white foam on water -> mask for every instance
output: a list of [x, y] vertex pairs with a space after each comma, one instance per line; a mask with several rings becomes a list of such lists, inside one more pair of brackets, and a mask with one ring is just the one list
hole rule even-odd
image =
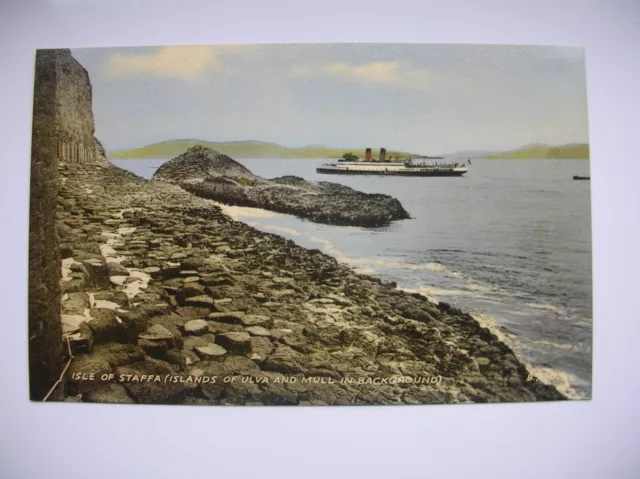
[[417, 288], [401, 288], [405, 291], [412, 293], [418, 293], [427, 296], [429, 295], [434, 296], [460, 296], [464, 295], [464, 292], [460, 290], [447, 289], [435, 287], [425, 286], [421, 286]]
[[262, 228], [268, 231], [274, 231], [283, 233], [288, 234], [294, 236], [300, 236], [300, 232], [294, 229], [290, 228], [273, 225], [267, 225]]
[[349, 258], [345, 257], [343, 253], [338, 250], [330, 241], [323, 238], [316, 237], [311, 235], [307, 234], [308, 238], [313, 242], [322, 245], [326, 253], [331, 255], [335, 257], [338, 261], [347, 262], [347, 263], [351, 261]]
[[481, 326], [490, 330], [498, 339], [506, 344], [513, 349], [516, 349], [516, 341], [518, 337], [515, 334], [507, 333], [502, 329], [500, 324], [494, 316], [484, 313], [470, 312], [471, 316], [478, 321]]
[[546, 304], [527, 303], [526, 305], [533, 308], [543, 310], [555, 312], [555, 313], [559, 314], [563, 313], [561, 309], [555, 306], [547, 304]]
[[[582, 399], [580, 393], [571, 386], [576, 377], [566, 372], [550, 368], [538, 366], [534, 366], [521, 355], [517, 355], [518, 360], [525, 365], [528, 370], [541, 382], [545, 384], [554, 386], [560, 392], [571, 399]], [[520, 338], [513, 334], [504, 332], [497, 321], [493, 316], [486, 314], [471, 313], [472, 317], [477, 320], [480, 325], [488, 329], [502, 342], [509, 346], [513, 351], [517, 350], [516, 341]], [[547, 343], [561, 348], [563, 345], [557, 345], [553, 343]], [[546, 344], [543, 340], [542, 344]]]
[[362, 274], [374, 275], [378, 272], [370, 266], [378, 266], [395, 269], [432, 271], [450, 277], [463, 280], [465, 289], [448, 289], [429, 286], [421, 286], [417, 288], [399, 288], [405, 291], [424, 295], [434, 302], [438, 303], [434, 296], [463, 296], [485, 301], [501, 304], [500, 300], [490, 297], [485, 293], [501, 296], [517, 296], [517, 294], [477, 283], [467, 278], [461, 273], [450, 269], [439, 263], [431, 263], [415, 264], [381, 258], [362, 257], [352, 258], [347, 257], [328, 240], [307, 234], [308, 238], [313, 242], [320, 244], [325, 253], [332, 255], [340, 262], [353, 266], [355, 272]]
[[[353, 267], [362, 274], [375, 274], [375, 270], [369, 266], [378, 266], [397, 269], [410, 270], [425, 270], [437, 272], [447, 276], [458, 278], [467, 282], [469, 289], [488, 292], [493, 290], [492, 288], [472, 282], [461, 273], [450, 269], [439, 263], [432, 263], [416, 264], [382, 258], [358, 257], [348, 257], [341, 251], [330, 241], [324, 238], [315, 236], [309, 233], [303, 233], [311, 242], [319, 244], [325, 253], [330, 255], [340, 262], [347, 264]], [[265, 230], [281, 232], [298, 238], [302, 234], [295, 229], [274, 225], [265, 225], [254, 222], [248, 222], [250, 226], [258, 227]], [[226, 207], [229, 208], [240, 208], [238, 207]], [[252, 208], [246, 208], [252, 210]]]
[[210, 200], [212, 204], [216, 205], [221, 209], [223, 213], [238, 221], [241, 218], [270, 218], [284, 215], [281, 214], [257, 208], [234, 206], [228, 205], [211, 200]]
[[[498, 290], [489, 286], [480, 284], [470, 280], [466, 282], [467, 289], [480, 292], [491, 293], [496, 293]], [[511, 295], [508, 293], [501, 290], [499, 292], [500, 295], [506, 296]]]
[[502, 302], [482, 294], [471, 291], [459, 289], [448, 289], [423, 285], [413, 288], [398, 288], [404, 291], [411, 293], [417, 293], [432, 299], [438, 296], [452, 296], [473, 298], [477, 300], [499, 304], [502, 304]]
[[575, 376], [566, 372], [556, 370], [551, 368], [539, 367], [528, 365], [529, 371], [541, 382], [545, 384], [554, 386], [560, 392], [571, 399], [583, 399], [583, 396], [571, 386], [572, 382], [577, 378]]
[[[332, 244], [328, 241], [313, 237], [312, 240], [319, 243], [324, 244], [328, 251], [332, 251], [337, 252], [343, 259], [341, 260], [349, 264], [378, 266], [396, 269], [409, 270], [423, 270], [437, 272], [447, 276], [458, 278], [466, 281], [467, 279], [463, 274], [450, 269], [439, 263], [428, 263], [416, 264], [400, 261], [381, 258], [360, 257], [350, 258], [345, 257], [342, 253], [335, 249]], [[479, 290], [485, 287], [478, 285], [475, 287]]]
[[406, 292], [411, 293], [416, 293], [420, 294], [425, 297], [432, 303], [436, 305], [438, 305], [440, 301], [436, 298], [435, 297], [430, 295], [425, 289], [417, 288], [397, 288], [399, 289]]
[[572, 345], [568, 344], [561, 344], [548, 341], [544, 340], [528, 340], [527, 342], [533, 343], [549, 347], [556, 349], [567, 350], [571, 350], [576, 348]]
[[373, 276], [377, 273], [376, 272], [374, 269], [370, 268], [354, 268], [353, 271], [359, 274]]
[[[509, 292], [500, 288], [496, 288], [478, 283], [468, 278], [461, 273], [453, 270], [439, 263], [432, 263], [414, 264], [381, 258], [346, 258], [344, 256], [338, 260], [348, 264], [361, 266], [370, 265], [407, 270], [423, 270], [436, 272], [444, 276], [451, 277], [464, 281], [464, 289], [449, 290], [426, 286], [420, 286], [424, 291], [415, 290], [409, 292], [416, 292], [437, 295], [460, 296], [464, 296], [499, 304], [502, 302], [480, 293], [487, 293], [493, 295], [505, 297], [515, 297], [519, 294]], [[318, 238], [318, 242], [323, 241]]]
[[593, 320], [593, 318], [580, 315], [576, 314], [571, 314], [569, 317], [573, 320], [580, 322], [584, 322], [587, 323], [592, 324]]

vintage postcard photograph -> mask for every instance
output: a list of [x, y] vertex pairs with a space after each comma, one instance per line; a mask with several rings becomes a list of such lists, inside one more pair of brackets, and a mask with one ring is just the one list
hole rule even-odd
[[46, 49], [35, 52], [29, 231], [29, 298], [28, 323], [30, 396], [32, 401], [133, 404], [335, 406], [457, 404], [588, 400], [592, 393], [592, 288], [590, 166], [585, 57], [583, 48], [562, 46], [356, 43], [265, 44]]

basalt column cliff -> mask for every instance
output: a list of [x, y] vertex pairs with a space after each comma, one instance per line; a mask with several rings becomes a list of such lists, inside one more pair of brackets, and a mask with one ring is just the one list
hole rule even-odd
[[60, 260], [56, 227], [56, 213], [58, 189], [58, 159], [70, 162], [98, 162], [106, 164], [103, 147], [94, 137], [94, 122], [91, 107], [92, 94], [87, 72], [71, 55], [70, 50], [40, 50], [36, 53], [30, 192], [29, 283], [29, 329], [30, 391], [31, 399], [42, 399], [59, 377], [64, 354], [61, 341], [60, 302]]

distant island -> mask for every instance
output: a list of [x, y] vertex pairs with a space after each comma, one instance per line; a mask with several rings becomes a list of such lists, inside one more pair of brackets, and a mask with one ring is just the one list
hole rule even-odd
[[[241, 158], [292, 158], [311, 159], [324, 158], [333, 159], [342, 158], [349, 153], [363, 159], [365, 147], [347, 148], [332, 148], [319, 145], [312, 145], [295, 148], [288, 147], [275, 143], [252, 140], [221, 142], [212, 142], [195, 139], [181, 139], [160, 142], [138, 148], [114, 150], [108, 152], [108, 158], [115, 159], [174, 158], [195, 146], [209, 148], [232, 157]], [[499, 152], [493, 151], [471, 151], [442, 155], [448, 158], [462, 158], [511, 159], [589, 159], [589, 144], [569, 144], [556, 146], [540, 144], [533, 144], [516, 149]], [[414, 158], [420, 155], [413, 153], [391, 150], [386, 152], [388, 157]]]
[[[365, 147], [357, 148], [333, 148], [317, 145], [313, 145], [296, 148], [292, 148], [273, 143], [252, 140], [225, 142], [211, 142], [195, 139], [182, 139], [180, 140], [172, 140], [156, 143], [140, 148], [115, 150], [109, 152], [108, 157], [114, 159], [166, 158], [173, 158], [182, 154], [194, 146], [200, 146], [214, 150], [232, 157], [243, 158], [341, 158], [346, 154], [350, 153], [360, 156], [364, 156]], [[387, 151], [387, 156], [413, 157], [418, 155], [405, 152], [395, 151]]]
[[522, 147], [517, 149], [496, 153], [483, 154], [482, 158], [493, 159], [590, 159], [589, 144], [570, 144], [558, 146], [553, 146], [537, 144]]

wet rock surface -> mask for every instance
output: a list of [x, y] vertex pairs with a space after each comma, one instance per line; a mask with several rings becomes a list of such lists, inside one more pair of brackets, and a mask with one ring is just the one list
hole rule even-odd
[[197, 196], [222, 202], [226, 204], [261, 208], [281, 213], [290, 214], [319, 223], [368, 227], [378, 227], [386, 225], [395, 220], [408, 219], [409, 215], [398, 200], [388, 195], [363, 193], [343, 185], [326, 182], [310, 182], [298, 177], [288, 176], [271, 179], [265, 179], [253, 174], [244, 166], [227, 156], [207, 148], [196, 146], [179, 156], [165, 163], [155, 172], [153, 179], [176, 184]]
[[556, 400], [565, 399], [555, 388], [529, 379], [529, 372], [508, 347], [468, 315], [446, 304], [435, 305], [419, 295], [406, 293], [378, 279], [361, 275], [316, 250], [307, 250], [279, 236], [260, 232], [226, 216], [211, 201], [191, 195], [179, 186], [162, 181], [147, 181], [110, 165], [60, 163], [57, 223], [61, 236], [61, 307], [64, 332], [75, 349], [64, 387], [65, 396], [89, 402], [188, 404], [317, 405], [461, 403]]

